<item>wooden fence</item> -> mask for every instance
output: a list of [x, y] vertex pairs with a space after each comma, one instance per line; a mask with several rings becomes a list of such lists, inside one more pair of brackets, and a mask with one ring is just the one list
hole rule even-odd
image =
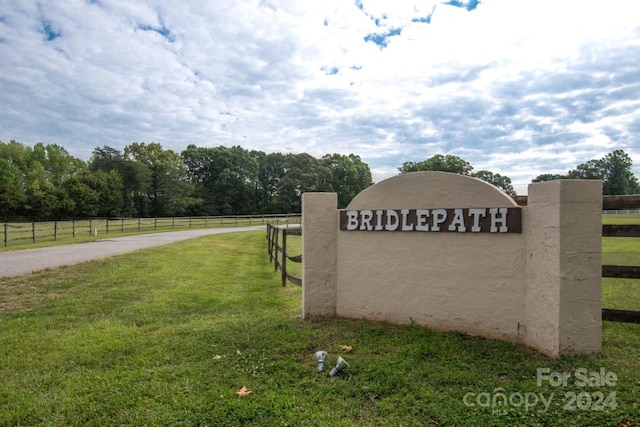
[[91, 235], [98, 236], [103, 234], [148, 232], [190, 228], [206, 228], [213, 227], [263, 225], [270, 222], [297, 220], [299, 223], [300, 214], [275, 214], [272, 215], [218, 216], [192, 217], [145, 218], [106, 218], [60, 221], [12, 223], [2, 223], [0, 229], [5, 247], [9, 246], [10, 242], [29, 241], [33, 243], [44, 240], [56, 240], [60, 238], [74, 238], [81, 235]]
[[[624, 196], [603, 196], [603, 211], [616, 210], [636, 210], [640, 209], [640, 195], [626, 195]], [[624, 225], [618, 225], [604, 224], [602, 227], [602, 237], [632, 237], [636, 238], [640, 237], [640, 224]], [[602, 265], [602, 277], [615, 278], [619, 278], [640, 279], [640, 266], [630, 266]], [[640, 311], [612, 309], [610, 308], [602, 308], [602, 320], [633, 323], [640, 323]], [[527, 196], [518, 196], [514, 198], [519, 205], [523, 206], [527, 206]]]
[[281, 274], [282, 286], [286, 286], [287, 280], [299, 286], [302, 286], [302, 279], [291, 275], [287, 270], [287, 261], [298, 263], [302, 263], [302, 255], [297, 255], [293, 256], [288, 253], [287, 248], [287, 236], [291, 235], [302, 236], [302, 228], [298, 226], [294, 227], [276, 225], [269, 223], [267, 225], [267, 243], [270, 262], [274, 261], [274, 271], [281, 270]]

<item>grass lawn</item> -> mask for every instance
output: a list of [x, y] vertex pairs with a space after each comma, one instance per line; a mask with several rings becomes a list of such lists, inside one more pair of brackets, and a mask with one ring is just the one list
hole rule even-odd
[[[268, 259], [264, 231], [212, 236], [0, 282], [0, 426], [26, 425], [71, 426], [143, 425], [226, 426], [243, 425], [434, 426], [636, 426], [640, 425], [640, 325], [603, 323], [603, 350], [598, 356], [550, 359], [522, 346], [409, 325], [400, 326], [370, 321], [320, 318], [305, 320], [300, 319], [301, 288], [291, 285], [283, 288]], [[537, 384], [537, 369], [571, 373], [566, 385]], [[638, 309], [638, 293], [620, 296], [619, 283], [605, 283], [605, 302], [633, 300]], [[333, 379], [326, 375], [340, 353], [352, 366]], [[317, 374], [313, 353], [321, 349], [329, 352], [325, 373]], [[607, 372], [608, 385], [596, 386], [595, 373]], [[586, 374], [594, 384], [584, 386], [576, 375]], [[244, 398], [235, 394], [244, 386], [253, 392]], [[507, 397], [507, 405], [499, 405], [501, 396]]]

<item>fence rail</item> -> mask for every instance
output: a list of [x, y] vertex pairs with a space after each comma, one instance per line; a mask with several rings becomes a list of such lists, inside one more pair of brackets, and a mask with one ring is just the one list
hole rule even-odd
[[282, 286], [286, 286], [287, 280], [299, 286], [302, 286], [302, 279], [292, 275], [287, 271], [287, 261], [298, 263], [302, 263], [302, 255], [297, 255], [293, 256], [288, 253], [287, 248], [287, 236], [291, 235], [302, 236], [302, 228], [298, 226], [296, 227], [280, 226], [267, 223], [267, 242], [269, 258], [270, 262], [274, 261], [274, 271], [281, 270], [281, 274]]
[[228, 226], [261, 225], [271, 222], [299, 220], [299, 214], [275, 214], [271, 215], [216, 216], [192, 217], [138, 218], [102, 218], [75, 220], [38, 222], [10, 223], [3, 223], [0, 227], [4, 246], [8, 247], [11, 242], [28, 241], [34, 243], [44, 240], [55, 240], [66, 237], [73, 238], [82, 235], [95, 235], [134, 232], [164, 231], [172, 229], [221, 227]]
[[[617, 278], [640, 279], [640, 266], [602, 265], [602, 277]], [[640, 323], [640, 311], [602, 308], [602, 320], [618, 322], [633, 323]], [[603, 225], [602, 232], [603, 237], [640, 237], [640, 225], [635, 224], [631, 225]], [[632, 196], [605, 196], [604, 200], [608, 200], [609, 205], [607, 209], [636, 209], [640, 208], [640, 195], [634, 195]], [[603, 201], [603, 205], [607, 204]]]

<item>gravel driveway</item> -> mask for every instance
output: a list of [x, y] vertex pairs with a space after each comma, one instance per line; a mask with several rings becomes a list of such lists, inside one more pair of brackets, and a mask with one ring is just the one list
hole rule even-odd
[[210, 235], [264, 229], [264, 226], [192, 230], [157, 233], [98, 240], [94, 242], [64, 245], [52, 247], [0, 252], [0, 278], [24, 275], [48, 269], [77, 264], [96, 259], [103, 258], [147, 248], [168, 244], [184, 240]]

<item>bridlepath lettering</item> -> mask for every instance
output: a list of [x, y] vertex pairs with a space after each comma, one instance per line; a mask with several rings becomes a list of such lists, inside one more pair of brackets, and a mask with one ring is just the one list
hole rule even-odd
[[521, 208], [515, 207], [496, 207], [492, 208], [466, 208], [444, 209], [389, 209], [367, 210], [340, 210], [340, 229], [347, 231], [394, 231], [427, 232], [490, 233], [521, 233], [522, 226], [521, 215]]

